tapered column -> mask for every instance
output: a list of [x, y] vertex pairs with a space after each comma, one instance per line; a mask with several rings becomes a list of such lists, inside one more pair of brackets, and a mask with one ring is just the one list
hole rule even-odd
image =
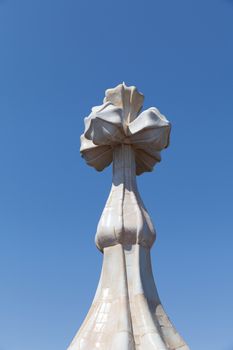
[[111, 191], [97, 228], [96, 241], [97, 247], [101, 250], [106, 247], [120, 243], [124, 245], [140, 244], [146, 247], [151, 247], [155, 239], [155, 231], [151, 220], [144, 206], [137, 189], [136, 178], [135, 155], [133, 147], [127, 144], [122, 144], [115, 147], [113, 153], [113, 181]]

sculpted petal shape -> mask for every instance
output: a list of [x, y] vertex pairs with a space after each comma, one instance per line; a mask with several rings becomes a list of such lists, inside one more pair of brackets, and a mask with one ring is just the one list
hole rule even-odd
[[117, 143], [121, 143], [124, 139], [124, 135], [122, 125], [122, 110], [115, 106], [110, 103], [107, 103], [98, 107], [94, 107], [91, 114], [85, 119], [85, 128], [84, 135], [87, 139], [92, 140], [94, 144], [99, 145], [105, 145]]
[[97, 171], [101, 171], [112, 163], [112, 156], [113, 158], [112, 150], [111, 146], [107, 145], [98, 146], [93, 143], [92, 141], [85, 138], [84, 134], [82, 134], [80, 139], [81, 141], [81, 146], [80, 151], [82, 155], [85, 159], [88, 165], [94, 167]]
[[141, 113], [133, 122], [129, 124], [129, 130], [131, 134], [130, 137], [132, 143], [136, 145], [139, 144], [145, 144], [143, 145], [149, 144], [151, 148], [152, 146], [156, 151], [160, 151], [165, 148], [168, 147], [169, 141], [170, 130], [171, 126], [167, 119], [159, 112], [159, 110], [154, 107]]
[[134, 150], [136, 146], [140, 148], [136, 148], [135, 154], [136, 168], [136, 175], [140, 175], [144, 172], [148, 172], [152, 171], [156, 163], [161, 161], [161, 159], [160, 152], [156, 151], [152, 146], [147, 144], [144, 146], [145, 145], [140, 145], [134, 146]]
[[124, 118], [124, 121], [123, 121], [126, 125], [132, 121], [136, 118], [141, 109], [143, 104], [144, 98], [143, 94], [142, 94], [138, 92], [136, 87], [134, 86], [128, 87], [123, 83], [112, 89], [110, 89], [106, 90], [106, 92], [104, 102], [110, 102], [116, 106], [120, 107], [124, 112], [123, 114]]

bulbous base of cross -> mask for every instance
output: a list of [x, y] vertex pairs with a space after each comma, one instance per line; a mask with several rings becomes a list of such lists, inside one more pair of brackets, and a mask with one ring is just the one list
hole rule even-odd
[[190, 350], [181, 337], [172, 325], [161, 304], [154, 281], [152, 272], [150, 256], [150, 249], [137, 244], [131, 245], [126, 245], [118, 244], [114, 246], [104, 248], [104, 258], [101, 276], [98, 288], [93, 303], [83, 324], [68, 349], [69, 350]]

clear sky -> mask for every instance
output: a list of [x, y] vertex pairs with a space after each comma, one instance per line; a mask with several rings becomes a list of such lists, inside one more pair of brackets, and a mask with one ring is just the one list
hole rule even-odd
[[0, 270], [0, 350], [65, 350], [86, 315], [93, 298], [101, 270], [102, 256], [94, 246], [94, 236], [96, 227], [111, 185], [111, 167], [100, 174], [86, 165], [79, 155], [79, 137], [83, 130], [83, 118], [89, 114], [91, 107], [102, 103], [105, 89], [116, 86], [124, 80], [127, 85], [136, 85], [145, 95], [145, 108], [156, 105], [172, 123], [171, 146], [162, 154], [163, 160], [152, 173], [142, 175], [138, 180], [141, 194], [157, 230], [157, 240], [152, 250], [153, 269], [161, 299], [172, 321], [193, 350], [233, 350], [233, 65], [233, 1], [227, 0], [55, 0], [0, 0]]

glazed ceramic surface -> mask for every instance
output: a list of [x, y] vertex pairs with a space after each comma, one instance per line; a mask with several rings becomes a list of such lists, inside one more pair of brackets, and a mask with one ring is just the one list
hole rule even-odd
[[189, 348], [173, 326], [164, 310], [158, 295], [152, 272], [150, 256], [150, 249], [155, 241], [156, 235], [151, 219], [144, 205], [137, 189], [136, 176], [146, 171], [151, 171], [157, 162], [161, 161], [160, 152], [169, 145], [170, 123], [156, 108], [150, 108], [142, 112], [143, 96], [135, 87], [128, 87], [124, 84], [120, 84], [115, 88], [107, 90], [103, 105], [93, 108], [91, 113], [85, 120], [85, 130], [81, 138], [81, 154], [89, 165], [100, 171], [113, 162], [113, 181], [111, 191], [98, 225], [95, 239], [98, 249], [103, 252], [103, 266], [98, 288], [94, 300], [85, 320], [71, 344], [67, 350], [189, 350]]

